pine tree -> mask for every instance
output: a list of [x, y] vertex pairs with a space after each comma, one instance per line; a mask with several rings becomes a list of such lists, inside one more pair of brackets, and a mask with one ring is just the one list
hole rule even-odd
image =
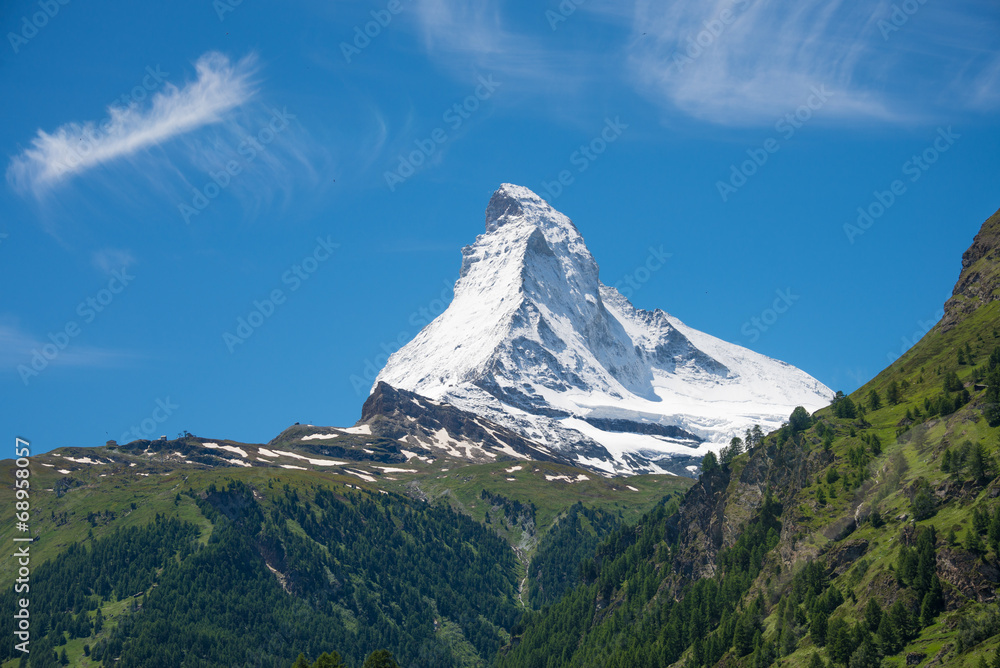
[[310, 664], [309, 662], [303, 653], [300, 653], [298, 657], [292, 666], [292, 668], [310, 668]]
[[868, 395], [868, 406], [871, 411], [876, 411], [880, 409], [882, 405], [881, 398], [877, 390], [873, 388]]
[[920, 615], [920, 623], [921, 627], [926, 627], [931, 625], [935, 617], [934, 608], [930, 593], [929, 593], [924, 596], [921, 606]]
[[989, 477], [993, 469], [993, 462], [991, 457], [981, 442], [976, 442], [970, 449], [968, 459], [969, 472], [973, 480], [977, 482], [983, 482]]
[[958, 378], [956, 373], [954, 371], [946, 373], [943, 385], [943, 389], [945, 393], [952, 392], [961, 391], [964, 387], [962, 383]]
[[976, 532], [981, 534], [986, 533], [989, 527], [990, 519], [988, 513], [983, 509], [978, 507], [973, 510], [972, 521], [972, 525]]
[[738, 656], [744, 656], [750, 653], [753, 649], [753, 643], [754, 631], [750, 615], [745, 614], [737, 621], [733, 639], [733, 646]]
[[895, 380], [892, 380], [887, 387], [887, 400], [890, 405], [897, 405], [900, 400], [900, 390]]
[[865, 623], [869, 631], [873, 632], [873, 633], [877, 631], [883, 615], [882, 610], [877, 601], [872, 597], [867, 603], [864, 614]]
[[893, 619], [891, 614], [886, 613], [881, 616], [881, 620], [876, 634], [883, 653], [888, 656], [895, 654], [901, 649], [900, 634]]
[[984, 551], [984, 546], [978, 532], [976, 531], [974, 527], [969, 527], [966, 532], [964, 545], [967, 551], [980, 556]]
[[828, 626], [828, 614], [826, 610], [819, 608], [812, 612], [810, 627], [810, 635], [815, 645], [821, 647], [826, 645]]
[[321, 654], [311, 668], [345, 668], [344, 664], [341, 657], [338, 652], [334, 651], [335, 652]]
[[807, 410], [803, 406], [798, 406], [793, 411], [790, 416], [788, 424], [793, 433], [801, 432], [810, 427], [812, 422], [811, 417]]
[[1000, 504], [995, 509], [988, 531], [988, 537], [990, 545], [993, 547], [994, 551], [1000, 552]]
[[899, 643], [904, 643], [910, 638], [914, 631], [913, 618], [901, 600], [897, 600], [890, 609], [888, 614], [901, 642]]
[[865, 639], [860, 645], [851, 655], [849, 662], [849, 668], [879, 668], [881, 661], [877, 648], [872, 644], [870, 640]]
[[786, 656], [794, 652], [797, 645], [797, 639], [793, 628], [787, 625], [786, 625], [781, 635], [779, 644], [781, 655]]
[[836, 663], [846, 664], [854, 650], [854, 644], [851, 632], [846, 623], [843, 619], [838, 617], [829, 622], [827, 636], [827, 647], [831, 657]]
[[834, 415], [839, 418], [853, 419], [857, 417], [857, 412], [856, 407], [852, 400], [839, 391], [832, 404]]
[[367, 657], [362, 668], [401, 668], [389, 651], [383, 649], [374, 651]]

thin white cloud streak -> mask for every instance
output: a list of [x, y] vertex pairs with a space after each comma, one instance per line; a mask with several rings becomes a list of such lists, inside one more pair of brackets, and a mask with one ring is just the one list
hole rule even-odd
[[425, 45], [428, 50], [442, 49], [448, 51], [476, 52], [481, 54], [504, 53], [511, 36], [506, 34], [500, 20], [499, 7], [483, 3], [456, 2], [455, 0], [427, 0], [416, 7], [418, 19], [422, 29]]
[[[1000, 12], [975, 2], [921, 4], [916, 13], [902, 14], [898, 3], [887, 0], [871, 3], [848, 0], [811, 1], [792, 4], [775, 0], [716, 0], [710, 3], [687, 0], [666, 4], [650, 0], [635, 0], [631, 17], [633, 39], [627, 69], [638, 90], [665, 108], [714, 123], [730, 125], [752, 125], [769, 122], [802, 105], [812, 86], [825, 86], [834, 93], [821, 112], [829, 122], [853, 122], [858, 120], [914, 122], [997, 105], [997, 97], [991, 93], [996, 64], [982, 55], [997, 52]], [[599, 4], [594, 9], [621, 17], [621, 12]], [[727, 10], [733, 18], [723, 24], [719, 20]]]
[[[31, 366], [32, 359], [36, 352], [41, 353], [43, 347], [53, 342], [46, 340], [37, 339], [19, 327], [14, 319], [7, 317], [0, 319], [0, 368], [15, 370], [19, 365]], [[119, 367], [136, 359], [136, 355], [128, 352], [71, 344], [51, 358], [45, 358], [48, 366], [103, 368]]]
[[717, 0], [713, 2], [683, 1], [666, 5], [648, 0], [640, 0], [635, 4], [634, 31], [639, 34], [628, 60], [630, 74], [640, 91], [659, 101], [700, 119], [723, 124], [754, 124], [772, 119], [802, 104], [813, 86], [824, 86], [833, 93], [822, 112], [829, 117], [866, 117], [886, 120], [898, 118], [878, 93], [859, 83], [858, 66], [868, 54], [872, 37], [882, 39], [875, 29], [878, 7], [857, 7], [857, 3], [838, 0], [790, 5], [769, 0]]
[[96, 251], [92, 255], [92, 261], [95, 267], [99, 269], [106, 274], [110, 274], [114, 271], [129, 267], [135, 264], [135, 257], [129, 249], [104, 248]]
[[[428, 0], [415, 8], [418, 30], [428, 55], [440, 58], [453, 69], [474, 65], [507, 75], [514, 86], [556, 95], [593, 90], [593, 85], [606, 78], [622, 80], [658, 105], [715, 123], [757, 123], [800, 106], [813, 86], [824, 85], [834, 93], [823, 111], [832, 117], [899, 119], [878, 94], [855, 83], [856, 66], [865, 54], [864, 40], [872, 36], [879, 6], [888, 6], [888, 0], [864, 7], [848, 0], [792, 5], [765, 0], [682, 0], [670, 3], [653, 0], [636, 0], [632, 3], [597, 1], [582, 6], [557, 27], [561, 32], [595, 30], [603, 33], [600, 41], [614, 39], [601, 23], [626, 24], [618, 46], [559, 47], [553, 32], [534, 34], [513, 32], [504, 24], [498, 2], [467, 3], [460, 0]], [[738, 16], [680, 72], [672, 56], [684, 53], [687, 38], [696, 38], [706, 22], [717, 18], [726, 9]], [[539, 10], [539, 24], [549, 28], [543, 9]]]
[[974, 80], [969, 89], [969, 97], [970, 105], [977, 108], [986, 110], [1000, 108], [1000, 56], [996, 56], [990, 66], [986, 67]]
[[[253, 143], [262, 131], [269, 132], [276, 113], [286, 111], [293, 117], [298, 110], [282, 106], [247, 105], [240, 113], [213, 127], [210, 132], [191, 133], [176, 140], [177, 150], [194, 171], [175, 170], [170, 162], [171, 173], [179, 177], [181, 185], [181, 202], [191, 205], [194, 188], [203, 191], [211, 181], [211, 174], [224, 174], [228, 163], [236, 162], [241, 172], [230, 179], [223, 190], [242, 204], [247, 219], [255, 219], [280, 202], [282, 206], [290, 205], [296, 192], [309, 191], [312, 197], [319, 197], [331, 187], [334, 161], [325, 148], [312, 140], [296, 117], [270, 136], [274, 138], [268, 143]], [[191, 221], [212, 218], [215, 206], [211, 204], [203, 215], [199, 215]]]
[[[565, 99], [577, 91], [590, 91], [611, 79], [633, 88], [668, 114], [688, 116], [714, 124], [752, 126], [769, 124], [805, 103], [814, 85], [833, 92], [821, 111], [825, 123], [918, 122], [966, 111], [982, 111], [1000, 105], [998, 59], [1000, 14], [995, 3], [972, 0], [924, 3], [899, 26], [898, 0], [807, 0], [795, 4], [776, 0], [631, 0], [592, 0], [579, 6], [553, 33], [546, 30], [545, 8], [558, 12], [556, 2], [538, 8], [538, 25], [517, 31], [504, 21], [500, 0], [428, 0], [414, 7], [414, 26], [427, 54], [461, 77], [473, 66], [505, 75], [510, 83], [504, 95], [516, 89]], [[700, 35], [703, 42], [689, 61], [687, 49]], [[718, 31], [720, 17], [728, 10], [733, 16]], [[706, 22], [715, 23], [716, 35], [706, 33]]]
[[255, 93], [253, 80], [255, 58], [252, 54], [234, 64], [224, 55], [210, 51], [195, 63], [197, 78], [182, 88], [166, 83], [164, 90], [155, 94], [147, 109], [109, 107], [110, 122], [101, 128], [94, 122], [70, 122], [59, 127], [51, 134], [39, 129], [29, 148], [14, 157], [7, 171], [8, 182], [20, 192], [32, 191], [37, 195], [46, 189], [68, 178], [96, 167], [131, 155], [207, 125], [222, 121], [226, 113], [250, 99]]
[[468, 77], [471, 71], [494, 74], [504, 78], [504, 98], [518, 91], [564, 95], [582, 90], [595, 71], [603, 69], [596, 52], [583, 50], [560, 50], [552, 48], [543, 6], [538, 8], [538, 26], [547, 32], [543, 35], [534, 35], [510, 29], [501, 11], [503, 4], [489, 0], [473, 2], [465, 0], [426, 0], [415, 5], [412, 14], [416, 30], [428, 55], [450, 70], [458, 77]]

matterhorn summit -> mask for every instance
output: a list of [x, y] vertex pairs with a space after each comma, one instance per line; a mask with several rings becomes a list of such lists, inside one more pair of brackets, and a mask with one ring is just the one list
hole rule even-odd
[[573, 222], [527, 188], [504, 183], [493, 195], [486, 209], [485, 232], [462, 251], [462, 265], [451, 305], [404, 347], [392, 355], [376, 380], [481, 415], [524, 436], [561, 458], [608, 473], [679, 472], [698, 463], [707, 450], [717, 450], [756, 423], [766, 430], [778, 427], [799, 404], [812, 411], [829, 403], [834, 392], [798, 368], [697, 331], [659, 309], [652, 312], [636, 309], [622, 294], [600, 282], [598, 266]]

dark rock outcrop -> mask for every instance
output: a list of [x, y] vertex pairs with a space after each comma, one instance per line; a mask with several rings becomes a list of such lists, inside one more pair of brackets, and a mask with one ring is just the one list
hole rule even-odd
[[1000, 210], [984, 222], [969, 249], [964, 252], [962, 258], [962, 271], [953, 291], [953, 295], [944, 305], [945, 314], [940, 324], [941, 331], [946, 332], [978, 308], [1000, 298], [1000, 272], [996, 271], [1000, 263]]

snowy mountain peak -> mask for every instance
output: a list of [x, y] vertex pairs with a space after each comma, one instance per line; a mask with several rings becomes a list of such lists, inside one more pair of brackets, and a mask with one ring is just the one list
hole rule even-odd
[[798, 369], [691, 329], [665, 312], [637, 310], [622, 294], [600, 283], [598, 266], [573, 222], [527, 188], [504, 183], [492, 196], [486, 210], [486, 232], [462, 250], [462, 267], [451, 306], [390, 358], [376, 381], [449, 403], [497, 422], [582, 464], [609, 472], [656, 471], [686, 466], [755, 423], [776, 428], [798, 404], [813, 410], [829, 402], [833, 392]]
[[510, 221], [526, 221], [536, 224], [567, 224], [572, 225], [566, 217], [554, 209], [546, 202], [531, 190], [525, 187], [504, 183], [496, 190], [489, 201], [486, 211], [486, 233], [492, 232], [502, 225]]

